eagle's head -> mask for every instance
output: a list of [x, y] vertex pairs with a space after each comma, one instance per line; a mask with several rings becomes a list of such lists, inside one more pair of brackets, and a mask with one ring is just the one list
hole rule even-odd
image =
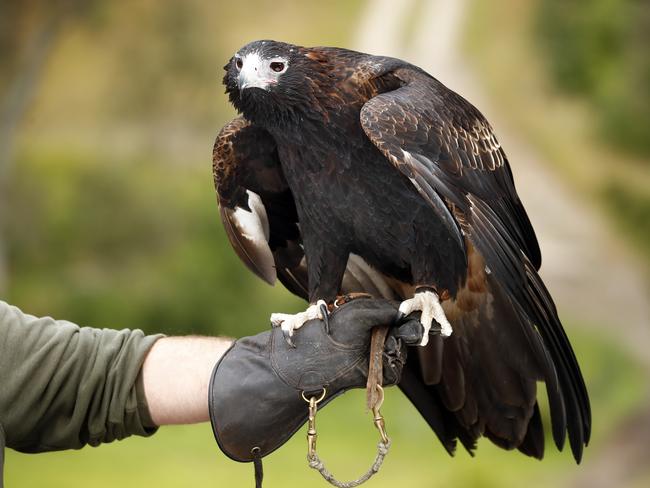
[[316, 109], [314, 95], [328, 78], [326, 63], [322, 57], [315, 56], [312, 51], [306, 48], [272, 40], [261, 40], [249, 43], [236, 52], [224, 68], [226, 72], [223, 81], [231, 102], [237, 110], [250, 120], [263, 126], [284, 125], [288, 123], [298, 123]]

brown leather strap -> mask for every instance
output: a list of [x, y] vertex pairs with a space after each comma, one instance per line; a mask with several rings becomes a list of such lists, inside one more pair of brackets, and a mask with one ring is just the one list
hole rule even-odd
[[368, 410], [372, 410], [376, 407], [380, 397], [377, 385], [382, 386], [383, 372], [383, 353], [385, 341], [389, 330], [389, 326], [380, 326], [373, 329], [371, 337], [369, 365], [368, 373], [366, 397], [367, 405]]
[[332, 304], [328, 305], [329, 312], [331, 312], [335, 309], [355, 299], [364, 298], [373, 298], [370, 294], [359, 292], [354, 292], [344, 295], [339, 295]]
[[262, 488], [263, 476], [263, 472], [262, 459], [260, 455], [260, 449], [256, 447], [251, 452], [253, 456], [254, 472], [255, 484], [255, 488]]

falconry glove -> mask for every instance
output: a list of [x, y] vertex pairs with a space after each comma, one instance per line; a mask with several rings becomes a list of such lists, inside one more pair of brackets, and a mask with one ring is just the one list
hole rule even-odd
[[264, 457], [282, 445], [304, 424], [308, 417], [305, 401], [312, 396], [321, 397], [319, 408], [348, 389], [365, 387], [368, 373], [368, 356], [372, 328], [382, 326], [392, 326], [385, 343], [383, 354], [383, 385], [394, 385], [400, 380], [402, 368], [406, 360], [406, 345], [418, 344], [422, 337], [422, 328], [417, 320], [408, 318], [405, 322], [395, 306], [388, 301], [365, 298], [358, 298], [335, 309], [329, 316], [329, 327], [321, 320], [310, 320], [293, 336], [294, 346], [287, 344], [279, 327], [235, 342], [214, 368], [209, 389], [209, 409], [214, 435], [221, 450], [234, 461], [247, 462]]

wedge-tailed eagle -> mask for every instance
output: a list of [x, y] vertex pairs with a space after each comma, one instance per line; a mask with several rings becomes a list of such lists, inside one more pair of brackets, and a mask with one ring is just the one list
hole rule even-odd
[[545, 438], [537, 398], [537, 381], [545, 381], [551, 413], [552, 436], [561, 450], [567, 434], [574, 457], [579, 462], [590, 435], [590, 406], [583, 378], [551, 297], [538, 273], [542, 261], [536, 236], [516, 191], [509, 163], [488, 122], [474, 106], [421, 69], [402, 60], [328, 47], [307, 48], [274, 41], [257, 41], [244, 46], [227, 62], [224, 83], [231, 102], [240, 114], [220, 131], [214, 146], [213, 169], [222, 220], [235, 251], [253, 272], [270, 284], [278, 279], [292, 292], [308, 300], [311, 307], [296, 316], [276, 314], [271, 318], [290, 334], [306, 320], [321, 315], [320, 301], [330, 304], [342, 293], [361, 292], [402, 301], [402, 312], [420, 311], [426, 333], [434, 323], [436, 334], [425, 334], [423, 344], [410, 353], [400, 386], [438, 436], [445, 448], [452, 454], [458, 440], [472, 453], [479, 437], [484, 435], [499, 446], [542, 458]]

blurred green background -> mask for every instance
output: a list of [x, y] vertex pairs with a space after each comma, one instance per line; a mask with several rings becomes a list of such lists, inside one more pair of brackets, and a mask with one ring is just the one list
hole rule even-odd
[[[368, 25], [368, 16], [387, 3], [380, 0], [312, 2], [257, 0], [226, 2], [190, 0], [81, 1], [7, 0], [0, 5], [0, 297], [32, 314], [49, 315], [96, 327], [135, 328], [171, 334], [219, 334], [241, 336], [265, 329], [271, 312], [298, 310], [304, 305], [279, 287], [271, 288], [253, 277], [232, 253], [219, 221], [211, 175], [211, 146], [218, 129], [234, 115], [221, 87], [222, 65], [242, 45], [254, 39], [271, 38], [302, 44], [355, 47], [362, 29], [388, 36], [387, 25]], [[650, 262], [650, 14], [647, 3], [631, 0], [530, 0], [463, 0], [459, 54], [500, 114], [542, 157], [547, 168], [604, 220], [606, 231], [620, 239], [645, 284]], [[475, 459], [462, 452], [450, 460], [414, 409], [395, 390], [388, 394], [385, 413], [394, 445], [383, 470], [368, 486], [458, 487], [582, 486], [607, 457], [613, 473], [632, 458], [618, 460], [610, 451], [625, 430], [648, 407], [647, 368], [608, 327], [595, 326], [577, 309], [560, 308], [586, 377], [594, 409], [594, 436], [581, 467], [549, 444], [546, 459], [541, 463], [481, 442]], [[209, 425], [163, 428], [153, 439], [131, 439], [94, 449], [33, 456], [8, 451], [5, 474], [7, 486], [252, 486], [252, 467], [227, 460], [215, 447]], [[362, 393], [353, 393], [322, 411], [320, 448], [331, 469], [347, 478], [356, 477], [371, 460], [376, 441], [370, 417], [362, 412]], [[306, 465], [302, 433], [265, 462], [267, 486], [326, 486]], [[397, 39], [406, 45], [424, 28], [419, 21], [433, 2], [440, 9], [452, 8], [447, 1], [410, 0], [402, 5]], [[650, 475], [646, 466], [636, 466], [610, 486], [648, 486]], [[380, 21], [395, 24], [397, 16], [385, 15]], [[642, 437], [638, 444], [650, 449], [650, 439]], [[407, 47], [401, 56], [415, 62]], [[640, 416], [647, 432], [650, 419]], [[594, 304], [604, 299], [595, 293]]]

